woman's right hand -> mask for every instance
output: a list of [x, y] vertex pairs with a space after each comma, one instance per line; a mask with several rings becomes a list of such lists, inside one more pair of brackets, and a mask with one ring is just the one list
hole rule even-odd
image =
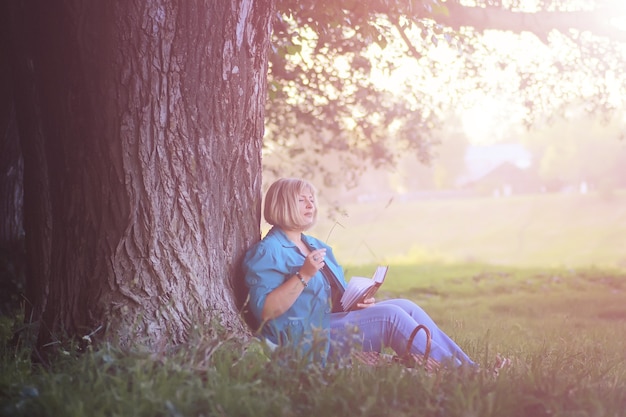
[[324, 248], [312, 251], [307, 255], [303, 264], [299, 271], [302, 276], [304, 276], [307, 281], [313, 277], [325, 264], [326, 249]]

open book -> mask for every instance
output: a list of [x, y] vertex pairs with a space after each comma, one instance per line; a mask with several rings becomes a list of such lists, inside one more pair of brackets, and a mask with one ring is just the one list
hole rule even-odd
[[356, 304], [360, 303], [365, 299], [373, 296], [382, 284], [387, 274], [388, 266], [378, 266], [372, 278], [361, 277], [355, 276], [351, 278], [341, 299], [341, 304], [344, 311], [349, 311], [355, 308]]

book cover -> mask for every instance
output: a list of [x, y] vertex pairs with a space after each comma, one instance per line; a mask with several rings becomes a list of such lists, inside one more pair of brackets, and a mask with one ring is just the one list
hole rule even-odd
[[349, 311], [355, 308], [357, 304], [362, 302], [364, 299], [371, 298], [382, 284], [387, 274], [388, 266], [378, 266], [372, 278], [355, 276], [351, 278], [341, 299], [341, 304], [344, 311]]

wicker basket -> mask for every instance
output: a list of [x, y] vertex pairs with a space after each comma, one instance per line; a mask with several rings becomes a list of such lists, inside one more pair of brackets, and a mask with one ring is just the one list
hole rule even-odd
[[[423, 368], [429, 372], [435, 372], [440, 368], [440, 363], [430, 357], [431, 341], [431, 334], [429, 329], [423, 325], [418, 325], [412, 332], [408, 340], [407, 345], [406, 352], [403, 356], [387, 354], [374, 351], [357, 351], [353, 352], [353, 358], [366, 365], [373, 366], [379, 366], [388, 365], [394, 363], [398, 363], [411, 368]], [[410, 353], [414, 339], [419, 331], [424, 331], [426, 335], [426, 347], [423, 354]]]

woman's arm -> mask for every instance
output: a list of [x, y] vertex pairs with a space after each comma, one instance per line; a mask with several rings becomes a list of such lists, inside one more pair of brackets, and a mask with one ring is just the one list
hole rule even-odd
[[[280, 316], [284, 313], [292, 306], [303, 291], [305, 287], [303, 283], [297, 275], [293, 275], [282, 284], [267, 295], [261, 314], [261, 320], [264, 321], [270, 320]], [[306, 277], [302, 274], [300, 274], [306, 283], [312, 277]]]
[[319, 249], [310, 252], [306, 257], [302, 266], [298, 272], [300, 274], [295, 274], [287, 279], [279, 286], [270, 292], [265, 299], [261, 315], [261, 320], [264, 321], [273, 319], [283, 314], [290, 308], [291, 308], [305, 288], [309, 281], [324, 264], [324, 260], [326, 249]]

